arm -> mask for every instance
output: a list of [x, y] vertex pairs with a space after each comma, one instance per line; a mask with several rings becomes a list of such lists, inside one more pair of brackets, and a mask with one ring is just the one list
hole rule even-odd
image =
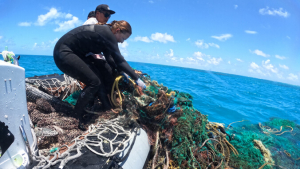
[[103, 52], [105, 56], [107, 56], [111, 57], [111, 58], [117, 66], [118, 70], [124, 71], [126, 73], [134, 80], [138, 80], [138, 76], [130, 66], [121, 54], [118, 45], [118, 43], [115, 36], [111, 31], [109, 27], [105, 26], [97, 26], [96, 24], [95, 31], [102, 37], [105, 48]]
[[112, 52], [110, 57], [109, 57], [113, 62], [114, 60], [115, 65], [117, 65], [118, 70], [124, 71], [126, 73], [134, 80], [137, 80], [138, 78], [138, 76], [130, 66], [121, 54], [118, 48], [118, 46], [115, 51]]
[[114, 60], [110, 54], [106, 54], [105, 57], [106, 55], [106, 60], [110, 66], [114, 69], [117, 69], [117, 66]]

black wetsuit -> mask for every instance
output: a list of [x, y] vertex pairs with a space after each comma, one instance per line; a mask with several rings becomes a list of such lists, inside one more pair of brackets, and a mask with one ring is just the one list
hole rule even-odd
[[[103, 83], [103, 71], [99, 71], [95, 66], [103, 65], [102, 70], [109, 69], [105, 64], [108, 62], [110, 66], [126, 73], [134, 80], [138, 80], [138, 76], [129, 65], [121, 54], [119, 50], [117, 41], [109, 26], [105, 25], [83, 25], [70, 31], [60, 38], [56, 44], [54, 50], [54, 59], [57, 66], [61, 71], [74, 78], [79, 80], [87, 85], [84, 89], [75, 106], [75, 113], [81, 115], [85, 106], [97, 95], [101, 101], [105, 109], [110, 109], [110, 104], [106, 94], [105, 87]], [[86, 57], [86, 54], [91, 53], [103, 53], [107, 61], [102, 65], [103, 60], [92, 59], [92, 56]], [[105, 71], [110, 73], [110, 70]]]

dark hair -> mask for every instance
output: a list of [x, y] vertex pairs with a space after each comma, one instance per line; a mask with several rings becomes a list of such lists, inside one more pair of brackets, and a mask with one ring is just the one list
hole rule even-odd
[[91, 11], [88, 15], [88, 17], [86, 18], [95, 17], [95, 11]]
[[112, 31], [115, 30], [120, 29], [120, 32], [123, 33], [129, 33], [130, 35], [132, 34], [132, 30], [130, 24], [126, 21], [123, 20], [119, 21], [114, 20], [114, 22], [113, 20], [110, 24], [106, 24], [110, 26]]

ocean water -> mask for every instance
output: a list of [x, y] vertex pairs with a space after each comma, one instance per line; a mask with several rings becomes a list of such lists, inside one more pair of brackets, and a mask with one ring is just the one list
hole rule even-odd
[[[248, 120], [252, 123], [256, 123], [268, 121], [271, 117], [277, 117], [294, 121], [300, 125], [300, 87], [281, 83], [258, 79], [234, 75], [200, 70], [143, 63], [129, 62], [132, 67], [149, 74], [152, 80], [156, 80], [171, 89], [189, 93], [194, 97], [193, 103], [195, 108], [203, 114], [209, 115], [208, 116], [209, 121], [218, 122], [228, 124], [235, 121]], [[25, 70], [26, 77], [30, 77], [36, 75], [43, 75], [57, 73], [61, 74], [62, 73], [56, 66], [52, 56], [41, 56], [21, 55], [20, 64]]]

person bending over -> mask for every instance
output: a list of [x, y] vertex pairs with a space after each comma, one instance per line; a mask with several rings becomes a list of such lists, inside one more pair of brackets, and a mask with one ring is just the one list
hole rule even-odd
[[[113, 65], [111, 60], [110, 57], [112, 56], [103, 56], [103, 53], [95, 54], [91, 52], [89, 52], [88, 57], [100, 57], [103, 59], [97, 60], [96, 60], [92, 62], [100, 72], [105, 75], [103, 78], [108, 96], [109, 94], [115, 77], [112, 76], [112, 73], [115, 72], [115, 67], [113, 67], [109, 66], [112, 65]], [[82, 25], [96, 24], [103, 25], [107, 24], [107, 22], [113, 13], [114, 15], [116, 11], [110, 10], [109, 6], [105, 4], [101, 4], [96, 7], [95, 11], [91, 11], [88, 16], [88, 20]], [[94, 104], [92, 100], [89, 104], [92, 105]], [[111, 62], [111, 64], [109, 65], [107, 62]]]
[[[118, 42], [124, 42], [132, 33], [131, 27], [129, 23], [125, 21], [112, 21], [111, 26], [107, 25], [84, 25], [76, 28], [63, 35], [58, 41], [55, 46], [53, 54], [55, 63], [60, 70], [66, 74], [86, 84], [86, 86], [80, 95], [74, 109], [74, 113], [78, 115], [79, 121], [79, 127], [82, 128], [83, 116], [84, 109], [90, 101], [94, 99], [96, 95], [100, 99], [104, 111], [111, 109], [112, 107], [106, 94], [105, 87], [103, 83], [103, 76], [93, 64], [91, 58], [87, 58], [86, 55], [91, 52], [94, 53], [102, 53], [106, 56], [110, 56], [118, 70], [122, 71], [129, 75], [140, 87], [145, 88], [145, 84], [138, 78], [138, 76], [130, 66], [121, 54], [118, 47]], [[93, 60], [102, 59], [96, 57]]]

